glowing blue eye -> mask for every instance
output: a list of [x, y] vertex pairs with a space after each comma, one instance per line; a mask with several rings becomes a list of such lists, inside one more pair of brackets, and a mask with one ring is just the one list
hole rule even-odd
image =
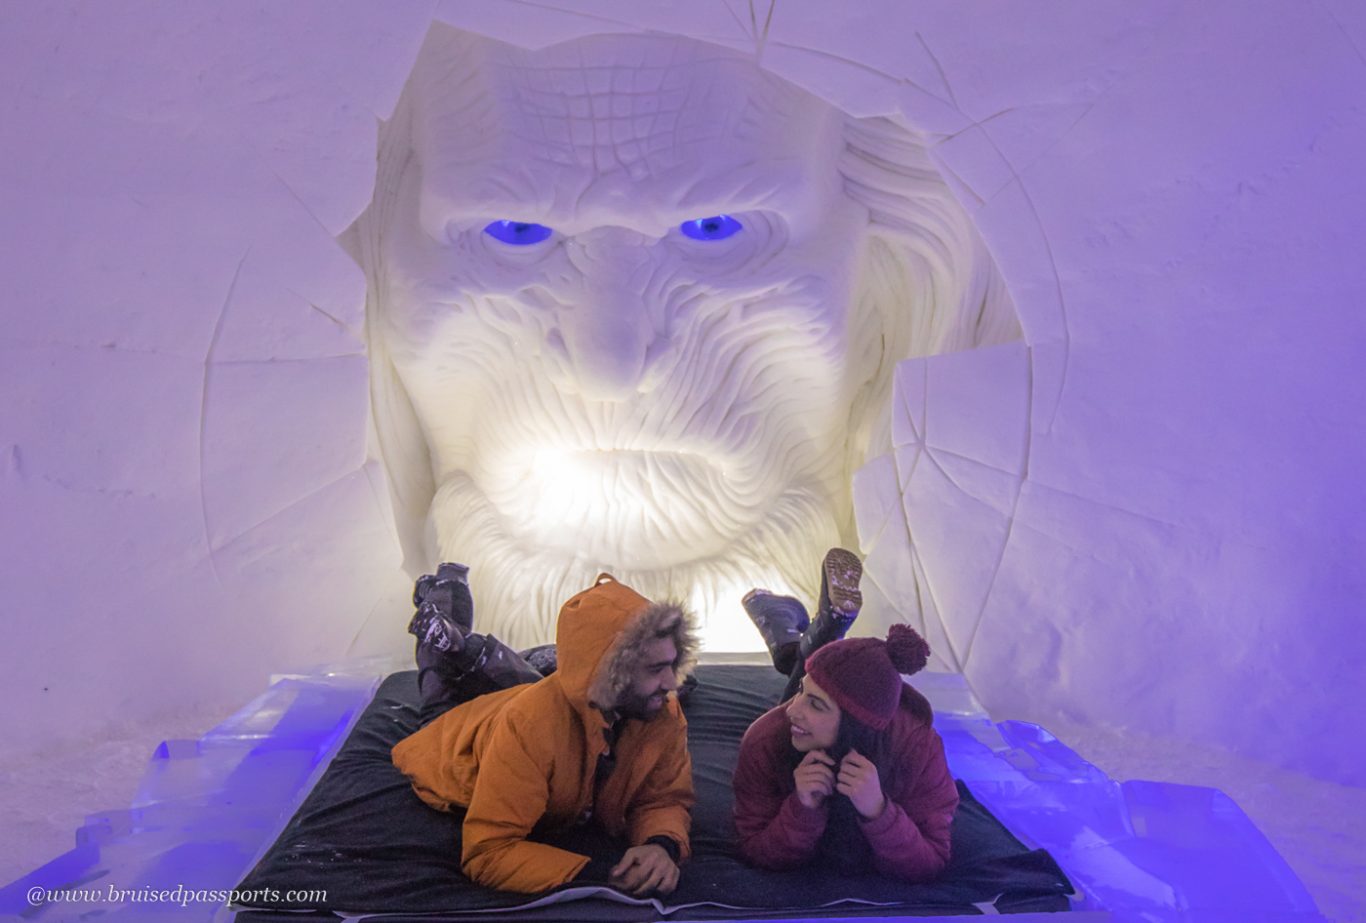
[[736, 219], [728, 215], [723, 214], [704, 218], [687, 221], [680, 225], [680, 229], [684, 235], [695, 240], [710, 241], [721, 240], [729, 237], [743, 229], [743, 225]]
[[520, 246], [538, 243], [545, 240], [553, 233], [551, 228], [539, 224], [506, 220], [498, 220], [490, 223], [483, 229], [485, 233], [504, 243]]

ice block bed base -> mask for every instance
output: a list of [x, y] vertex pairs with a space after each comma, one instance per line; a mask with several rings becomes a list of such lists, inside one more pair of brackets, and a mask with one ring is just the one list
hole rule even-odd
[[[157, 919], [228, 921], [234, 916], [221, 896], [259, 865], [373, 699], [381, 678], [402, 665], [383, 660], [354, 662], [314, 673], [279, 678], [257, 698], [198, 740], [168, 740], [153, 754], [132, 806], [91, 815], [75, 835], [76, 847], [0, 889], [0, 919], [55, 921], [98, 918], [103, 923]], [[914, 683], [930, 699], [953, 773], [1026, 847], [1047, 849], [1078, 891], [1071, 915], [1046, 917], [1076, 923], [1243, 923], [1250, 920], [1304, 923], [1323, 921], [1301, 882], [1233, 801], [1214, 789], [1152, 782], [1115, 782], [1036, 725], [990, 720], [959, 675], [920, 673]], [[620, 913], [657, 917], [656, 909], [587, 899], [519, 911], [521, 919], [610, 920]], [[801, 913], [749, 912], [745, 919], [850, 917], [857, 904]], [[708, 734], [736, 733], [753, 709], [732, 700], [732, 716]], [[719, 775], [698, 773], [698, 789], [726, 784], [729, 766]], [[670, 921], [700, 919], [701, 909], [672, 914]], [[911, 912], [868, 908], [888, 917], [908, 917]], [[173, 903], [149, 904], [151, 892], [169, 897]], [[708, 664], [737, 659], [710, 652]], [[1043, 914], [1025, 913], [1013, 920], [1045, 919]], [[496, 908], [485, 919], [505, 918]], [[307, 918], [281, 912], [279, 919]]]
[[[943, 915], [1068, 910], [1072, 885], [1045, 850], [1025, 847], [960, 784], [963, 801], [953, 827], [953, 860], [944, 874], [933, 882], [913, 885], [870, 874], [843, 876], [813, 868], [781, 873], [753, 870], [734, 857], [730, 780], [743, 730], [777, 701], [783, 678], [767, 666], [711, 664], [697, 668], [698, 686], [685, 703], [697, 799], [693, 814], [693, 855], [675, 892], [657, 903], [634, 901], [607, 888], [567, 887], [539, 900], [476, 886], [462, 875], [459, 868], [461, 814], [437, 812], [424, 805], [389, 760], [390, 747], [417, 728], [418, 696], [413, 671], [388, 677], [331, 765], [269, 852], [238, 887], [243, 892], [317, 891], [328, 896], [312, 909], [385, 920], [392, 914], [429, 914], [509, 918], [543, 907], [557, 919], [732, 919], [777, 914], [789, 917]], [[582, 838], [550, 841], [580, 852], [615, 857], [623, 847]], [[267, 905], [298, 920], [298, 902]], [[240, 922], [284, 918], [243, 912]], [[592, 906], [571, 906], [587, 898]]]

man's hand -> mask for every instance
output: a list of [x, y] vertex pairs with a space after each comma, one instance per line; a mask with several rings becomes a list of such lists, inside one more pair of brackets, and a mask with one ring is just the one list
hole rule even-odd
[[871, 820], [880, 816], [886, 807], [886, 800], [881, 787], [878, 771], [873, 763], [855, 750], [851, 750], [841, 762], [835, 786], [836, 790], [848, 798], [862, 817]]
[[835, 785], [834, 760], [822, 750], [812, 750], [805, 755], [793, 773], [797, 797], [802, 804], [809, 808], [818, 808], [832, 792]]
[[609, 882], [613, 887], [636, 896], [644, 896], [653, 892], [668, 894], [676, 888], [679, 876], [679, 869], [664, 848], [656, 844], [647, 844], [627, 849], [619, 863], [611, 871]]

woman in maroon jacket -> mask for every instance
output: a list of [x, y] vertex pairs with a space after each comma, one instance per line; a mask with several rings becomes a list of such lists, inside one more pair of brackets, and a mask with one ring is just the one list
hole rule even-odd
[[[871, 870], [902, 880], [923, 881], [943, 871], [950, 857], [950, 825], [959, 799], [926, 698], [901, 680], [925, 667], [930, 651], [925, 641], [909, 626], [893, 625], [885, 641], [871, 638], [838, 640], [858, 612], [858, 559], [837, 549], [827, 556], [817, 621], [805, 627], [792, 669], [792, 697], [759, 718], [744, 735], [734, 776], [735, 820], [741, 857], [762, 868], [785, 869], [814, 864], [844, 872]], [[769, 642], [778, 666], [793, 658], [774, 626], [797, 600], [760, 593], [746, 598], [746, 607]]]

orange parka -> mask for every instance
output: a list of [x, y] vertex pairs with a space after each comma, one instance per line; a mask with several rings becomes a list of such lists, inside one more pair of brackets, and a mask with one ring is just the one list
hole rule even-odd
[[654, 604], [606, 574], [595, 585], [573, 597], [562, 608], [557, 627], [558, 671], [540, 681], [484, 695], [451, 709], [392, 748], [393, 760], [425, 803], [442, 810], [464, 805], [462, 868], [472, 880], [491, 888], [530, 893], [543, 891], [573, 880], [590, 857], [526, 839], [542, 820], [563, 828], [581, 822], [589, 814], [607, 832], [637, 846], [656, 835], [667, 835], [679, 845], [681, 859], [689, 856], [689, 814], [694, 798], [684, 716], [674, 696], [653, 719], [627, 721], [614, 746], [615, 767], [594, 797], [594, 776], [599, 756], [607, 752], [607, 721], [598, 705], [614, 706], [628, 685], [642, 645], [665, 632], [672, 632], [682, 665], [692, 659], [694, 643], [682, 610], [671, 604]]

